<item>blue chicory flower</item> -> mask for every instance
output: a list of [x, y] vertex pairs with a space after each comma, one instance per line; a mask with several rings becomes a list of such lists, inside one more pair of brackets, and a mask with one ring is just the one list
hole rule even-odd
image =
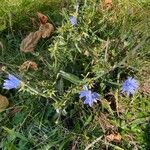
[[13, 75], [9, 74], [8, 77], [8, 79], [4, 80], [3, 89], [7, 89], [8, 90], [12, 89], [16, 89], [20, 87], [21, 85], [21, 81]]
[[84, 90], [80, 92], [80, 96], [78, 97], [82, 98], [85, 97], [85, 99], [84, 104], [88, 104], [91, 108], [92, 107], [94, 102], [98, 102], [96, 101], [100, 99], [100, 95], [98, 93], [94, 92], [93, 93], [90, 89], [89, 91], [87, 87], [84, 87]]
[[122, 93], [127, 93], [128, 97], [130, 95], [133, 95], [136, 91], [138, 89], [139, 85], [138, 81], [131, 77], [128, 77], [126, 81], [125, 79], [125, 82], [123, 84], [121, 89]]
[[72, 26], [76, 26], [77, 24], [77, 18], [73, 16], [70, 16], [69, 18], [72, 25]]

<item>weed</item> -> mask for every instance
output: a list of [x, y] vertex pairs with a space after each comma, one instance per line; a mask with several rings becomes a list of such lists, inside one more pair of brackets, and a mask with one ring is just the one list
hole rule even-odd
[[[76, 1], [55, 1], [41, 0], [37, 1], [23, 0], [5, 0], [1, 2], [0, 19], [1, 24], [0, 27], [1, 32], [0, 39], [0, 93], [8, 98], [10, 105], [6, 110], [0, 113], [0, 148], [6, 150], [18, 149], [20, 150], [37, 149], [45, 150], [52, 149], [61, 150], [70, 149], [74, 150], [91, 149], [135, 149], [148, 150], [150, 146], [149, 139], [149, 120], [150, 110], [149, 85], [144, 86], [147, 82], [149, 78], [149, 47], [150, 38], [149, 34], [150, 30], [149, 9], [150, 5], [148, 0], [119, 0], [114, 0], [110, 9], [106, 9], [102, 0], [85, 0], [79, 1], [78, 11]], [[40, 12], [48, 16], [49, 20], [54, 26], [55, 30], [51, 38], [41, 39], [33, 53], [24, 53], [20, 51], [20, 43], [29, 32], [36, 31], [39, 25], [36, 13]], [[85, 97], [79, 98], [79, 94], [85, 84], [93, 92], [99, 93], [101, 97], [90, 107], [84, 104]], [[19, 78], [25, 85], [19, 90], [12, 89], [8, 91], [2, 88], [7, 74], [12, 74]], [[122, 84], [129, 77], [133, 77], [137, 79], [140, 85], [138, 90], [132, 95], [128, 95], [121, 93]], [[39, 68], [35, 70], [20, 71], [20, 65], [29, 60], [34, 61]], [[77, 19], [74, 25], [69, 18], [74, 16]], [[112, 134], [114, 138], [109, 139]], [[116, 134], [120, 136], [117, 140]]]

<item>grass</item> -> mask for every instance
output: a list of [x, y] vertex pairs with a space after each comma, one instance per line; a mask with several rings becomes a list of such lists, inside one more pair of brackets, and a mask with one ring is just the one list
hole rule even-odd
[[[90, 0], [84, 0], [80, 2], [77, 27], [72, 27], [69, 21], [69, 16], [75, 13], [74, 6], [76, 2], [72, 0], [69, 2], [65, 1], [45, 0], [32, 1], [28, 0], [16, 0], [10, 1], [6, 0], [1, 2], [0, 19], [0, 64], [6, 70], [0, 69], [0, 93], [8, 98], [10, 105], [6, 110], [0, 113], [0, 148], [4, 150], [26, 150], [30, 149], [45, 150], [61, 150], [106, 149], [131, 150], [135, 149], [142, 150], [148, 150], [150, 146], [149, 137], [150, 139], [150, 126], [149, 122], [150, 110], [149, 86], [150, 82], [149, 78], [150, 72], [150, 56], [149, 49], [150, 35], [149, 37], [150, 29], [149, 11], [150, 5], [149, 0], [113, 0], [113, 8], [107, 11], [102, 5], [102, 1]], [[54, 26], [55, 30], [51, 38], [43, 39], [39, 42], [34, 53], [27, 53], [20, 52], [20, 44], [22, 39], [29, 33], [37, 30], [38, 26], [33, 24], [30, 18], [34, 18], [38, 21], [36, 12], [41, 12], [46, 15]], [[100, 93], [102, 99], [91, 108], [83, 103], [78, 94], [86, 83], [94, 91]], [[8, 91], [1, 88], [7, 73], [13, 74], [21, 78], [28, 86], [23, 91], [13, 90]], [[121, 86], [127, 76], [134, 76], [140, 83], [140, 90], [132, 97], [128, 97], [120, 93]], [[29, 70], [26, 72], [19, 71], [19, 66], [27, 60], [34, 60], [38, 65], [38, 71]], [[118, 132], [121, 136], [121, 140], [117, 141], [108, 141], [107, 136]]]

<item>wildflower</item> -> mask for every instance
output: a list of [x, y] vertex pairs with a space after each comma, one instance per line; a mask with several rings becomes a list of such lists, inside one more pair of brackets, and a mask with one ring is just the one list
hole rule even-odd
[[8, 79], [4, 80], [3, 89], [7, 89], [8, 90], [12, 89], [16, 89], [20, 87], [21, 85], [21, 81], [13, 75], [9, 74], [8, 77]]
[[94, 102], [98, 102], [97, 101], [100, 97], [100, 95], [98, 93], [94, 92], [93, 93], [90, 89], [89, 91], [87, 87], [84, 87], [84, 90], [80, 92], [80, 98], [86, 97], [85, 98], [84, 104], [88, 104], [91, 108], [92, 107]]
[[126, 79], [122, 86], [122, 90], [121, 88], [122, 92], [123, 93], [127, 93], [128, 97], [131, 93], [133, 95], [136, 91], [138, 89], [139, 85], [138, 81], [131, 77], [128, 77], [127, 81]]
[[71, 17], [69, 18], [72, 25], [75, 26], [77, 25], [77, 18], [73, 16], [69, 16]]

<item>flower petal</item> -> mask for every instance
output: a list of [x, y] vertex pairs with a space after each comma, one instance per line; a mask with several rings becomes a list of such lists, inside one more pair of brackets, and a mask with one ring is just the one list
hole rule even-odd
[[77, 25], [77, 20], [74, 16], [70, 16], [70, 18], [69, 18], [71, 23], [73, 26]]
[[93, 92], [90, 90], [88, 90], [87, 86], [84, 86], [84, 89], [86, 89], [80, 92], [80, 96], [78, 97], [82, 98], [85, 97], [84, 104], [88, 104], [91, 108], [92, 107], [94, 102], [98, 102], [97, 101], [100, 97], [101, 96], [97, 93], [95, 92], [91, 93]]
[[128, 77], [127, 80], [125, 80], [122, 86], [121, 91], [123, 93], [127, 93], [127, 95], [133, 94], [132, 95], [136, 92], [137, 88], [138, 90], [139, 85], [138, 81], [131, 77]]
[[8, 77], [8, 79], [4, 80], [3, 89], [7, 89], [8, 90], [12, 89], [16, 89], [21, 85], [21, 81], [13, 75], [9, 74]]
[[80, 98], [86, 97], [88, 95], [88, 91], [81, 91], [80, 94]]

